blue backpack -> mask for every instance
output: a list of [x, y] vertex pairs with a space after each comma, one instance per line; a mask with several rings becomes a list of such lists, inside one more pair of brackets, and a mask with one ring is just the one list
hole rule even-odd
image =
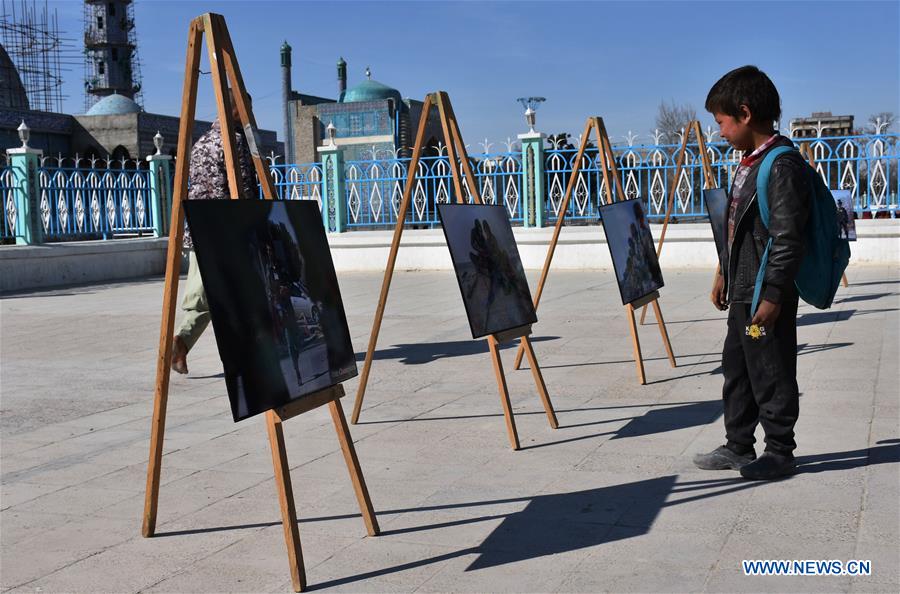
[[[799, 296], [808, 303], [819, 309], [826, 309], [831, 306], [850, 256], [849, 242], [840, 235], [834, 198], [820, 175], [811, 167], [807, 167], [812, 192], [806, 230], [805, 253], [795, 281]], [[757, 176], [757, 198], [761, 220], [765, 226], [769, 226], [768, 184], [771, 168], [776, 158], [784, 153], [796, 150], [792, 147], [782, 146], [772, 149], [764, 158]], [[760, 298], [770, 249], [773, 240], [770, 236], [760, 263], [751, 308], [751, 315], [755, 315]]]

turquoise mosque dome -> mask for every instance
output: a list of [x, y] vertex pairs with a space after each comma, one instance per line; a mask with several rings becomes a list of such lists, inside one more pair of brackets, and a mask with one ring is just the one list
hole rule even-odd
[[113, 94], [102, 99], [96, 103], [87, 111], [86, 115], [92, 116], [107, 115], [120, 115], [134, 113], [138, 113], [142, 111], [141, 107], [131, 99], [123, 95]]
[[[401, 93], [396, 89], [374, 80], [367, 79], [347, 90], [340, 99], [340, 103], [347, 103], [377, 101], [388, 99], [393, 99], [398, 106], [401, 101]], [[367, 68], [366, 74], [368, 78], [371, 74]]]

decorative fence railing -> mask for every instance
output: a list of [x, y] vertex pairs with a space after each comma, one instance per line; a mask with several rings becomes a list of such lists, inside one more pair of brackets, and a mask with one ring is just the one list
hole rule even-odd
[[153, 233], [154, 227], [151, 219], [150, 172], [144, 163], [139, 161], [73, 160], [49, 157], [43, 159], [38, 171], [39, 207], [43, 235], [46, 241], [55, 241], [92, 238], [108, 238], [118, 235], [139, 235]]
[[0, 158], [0, 201], [2, 201], [2, 212], [0, 212], [0, 242], [8, 243], [14, 241], [17, 222], [16, 216], [17, 212], [12, 168], [5, 156], [3, 154]]
[[[809, 143], [818, 171], [832, 189], [850, 189], [857, 215], [881, 213], [896, 216], [900, 186], [898, 180], [899, 136], [891, 134], [820, 138], [796, 141]], [[342, 207], [347, 210], [347, 229], [381, 228], [395, 223], [410, 159], [391, 157], [382, 159], [344, 162], [341, 183]], [[670, 188], [675, 170], [679, 144], [623, 145], [612, 147], [625, 198], [640, 198], [650, 219], [660, 221], [665, 216]], [[523, 151], [470, 155], [470, 163], [485, 202], [504, 204], [514, 224], [524, 224], [523, 207], [532, 188], [526, 183]], [[455, 198], [448, 158], [441, 153], [420, 159], [407, 222], [416, 226], [436, 226], [438, 222], [435, 205]], [[542, 179], [542, 193], [537, 202], [543, 210], [545, 221], [553, 221], [558, 217], [565, 190], [571, 177], [577, 152], [574, 148], [551, 148], [543, 150], [536, 168]], [[598, 151], [590, 147], [584, 155], [568, 207], [567, 220], [573, 223], [597, 221], [598, 207], [610, 200], [602, 180]], [[702, 165], [697, 144], [689, 144], [675, 190], [673, 220], [706, 217], [703, 195]], [[322, 179], [322, 188], [315, 197], [321, 205], [327, 183], [318, 164], [272, 165], [280, 195], [311, 197], [315, 179]], [[706, 140], [716, 186], [728, 187], [742, 155], [724, 143]], [[619, 200], [616, 184], [610, 184], [613, 196]], [[463, 191], [470, 200], [468, 186], [464, 184]]]
[[[31, 203], [29, 216], [42, 242], [165, 233], [165, 219], [171, 197], [168, 157], [155, 156], [151, 169], [145, 163], [97, 160], [73, 162], [60, 157], [29, 160], [13, 151], [0, 164], [0, 196], [3, 202], [0, 243], [22, 242], [23, 210]], [[390, 228], [396, 221], [410, 159], [382, 151], [375, 160], [342, 161], [339, 146], [322, 153], [321, 163], [281, 164], [272, 156], [268, 161], [279, 198], [316, 200], [330, 231]], [[480, 194], [487, 203], [504, 205], [514, 224], [537, 225], [556, 221], [577, 154], [576, 149], [542, 146], [539, 140], [518, 150], [470, 155], [470, 163]], [[900, 191], [900, 134], [879, 134], [797, 140], [808, 143], [819, 173], [832, 189], [849, 189], [857, 216], [896, 216]], [[664, 214], [680, 144], [631, 144], [612, 147], [625, 198], [640, 198], [650, 219], [660, 221]], [[406, 222], [415, 227], [438, 226], [436, 204], [456, 200], [447, 155], [440, 149], [420, 159]], [[598, 151], [588, 148], [575, 181], [566, 219], [572, 224], [597, 221], [598, 207], [610, 200], [602, 180]], [[701, 158], [696, 144], [689, 144], [676, 186], [673, 219], [690, 220], [705, 217]], [[717, 186], [728, 187], [742, 155], [724, 143], [706, 141]], [[609, 184], [612, 195], [619, 199], [617, 185]], [[470, 202], [468, 184], [461, 189]]]

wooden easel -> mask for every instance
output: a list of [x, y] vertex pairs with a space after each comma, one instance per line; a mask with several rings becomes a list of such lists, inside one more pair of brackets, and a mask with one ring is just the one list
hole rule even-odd
[[[270, 200], [277, 196], [269, 171], [258, 150], [255, 119], [251, 111], [233, 46], [223, 16], [207, 12], [190, 23], [179, 132], [161, 326], [142, 533], [146, 538], [155, 535], [173, 338], [173, 334], [184, 225], [182, 201], [186, 198], [192, 135], [195, 113], [202, 38], [205, 33], [225, 157], [227, 177], [232, 199], [241, 198], [241, 173], [234, 144], [235, 133], [228, 87], [230, 81], [252, 157], [265, 199]], [[344, 395], [343, 386], [337, 385], [314, 393], [265, 413], [277, 489], [294, 590], [300, 592], [307, 586], [282, 425], [288, 419], [328, 403], [344, 457], [350, 471], [351, 479], [369, 536], [378, 535], [379, 529], [359, 463], [339, 399]]]
[[[819, 175], [815, 158], [811, 145], [808, 141], [801, 143], [799, 149], [800, 154], [805, 157], [811, 167], [815, 170], [817, 175]], [[845, 272], [843, 272], [841, 281], [843, 287], [848, 287], [849, 283]]]
[[[695, 133], [702, 165], [702, 173], [704, 181], [704, 189], [711, 189], [716, 187], [716, 179], [711, 164], [704, 137], [698, 120], [692, 120], [684, 131], [681, 146], [677, 154], [675, 171], [669, 191], [667, 202], [667, 207], [657, 247], [657, 257], [660, 258], [666, 233], [674, 208], [675, 194], [684, 165], [687, 147], [691, 133]], [[641, 310], [640, 325], [644, 325], [647, 309], [646, 304]], [[715, 274], [720, 273], [718, 265]]]
[[[563, 199], [560, 205], [559, 212], [534, 298], [535, 309], [539, 305], [559, 236], [578, 175], [580, 171], [583, 158], [592, 130], [596, 133], [603, 186], [610, 201], [615, 201], [611, 185], [615, 183], [616, 193], [623, 200], [625, 195], [603, 119], [593, 115], [587, 119]], [[653, 304], [662, 338], [672, 367], [677, 366], [658, 302], [659, 293], [655, 292], [640, 300], [640, 305]], [[630, 321], [630, 328], [638, 373], [640, 384], [646, 384], [643, 361], [633, 315], [634, 305], [629, 303], [626, 307]], [[524, 345], [520, 345], [515, 358], [515, 370], [520, 368], [524, 351]]]
[[[419, 162], [424, 146], [424, 138], [430, 110], [435, 105], [438, 109], [457, 202], [462, 204], [465, 200], [464, 187], [459, 168], [461, 166], [467, 182], [469, 191], [475, 204], [483, 204], [451, 103], [446, 92], [439, 91], [427, 95], [422, 109], [411, 159], [399, 209], [381, 290], [351, 419], [354, 424], [358, 422], [376, 347], [407, 213], [409, 208]], [[529, 358], [535, 383], [551, 427], [558, 428], [558, 422], [529, 338], [532, 328], [528, 325], [492, 335], [487, 338], [505, 417], [510, 442], [513, 449], [518, 450], [520, 446], [498, 345], [519, 338]]]

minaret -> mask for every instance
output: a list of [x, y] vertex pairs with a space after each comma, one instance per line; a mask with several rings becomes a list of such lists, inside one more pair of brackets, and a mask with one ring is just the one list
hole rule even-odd
[[347, 84], [347, 63], [341, 56], [337, 63], [338, 91], [338, 101], [341, 101], [346, 90]]
[[136, 41], [132, 0], [84, 0], [85, 86], [87, 107], [104, 97], [116, 93], [134, 99], [140, 91], [140, 78], [139, 63], [136, 53]]
[[281, 59], [282, 81], [283, 123], [283, 136], [285, 151], [285, 164], [293, 164], [295, 155], [293, 145], [294, 141], [293, 134], [293, 129], [290, 110], [290, 103], [292, 91], [291, 72], [291, 55], [292, 49], [285, 39], [281, 47], [280, 53]]

